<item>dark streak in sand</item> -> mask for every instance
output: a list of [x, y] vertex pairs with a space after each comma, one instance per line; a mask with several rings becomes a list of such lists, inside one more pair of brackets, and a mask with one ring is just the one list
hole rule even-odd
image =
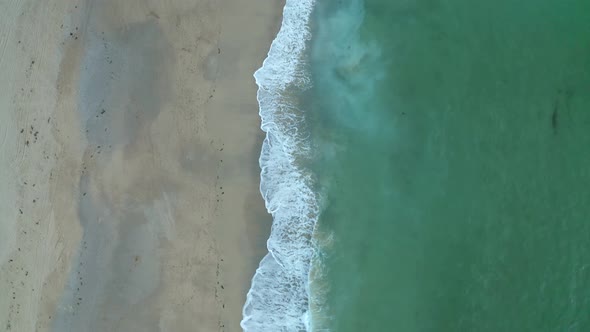
[[[85, 35], [85, 54], [80, 64], [81, 70], [78, 105], [85, 127], [86, 138], [89, 144], [86, 150], [80, 182], [78, 213], [83, 231], [81, 245], [65, 291], [61, 298], [59, 308], [71, 308], [59, 310], [53, 322], [52, 331], [84, 331], [90, 326], [101, 331], [111, 330], [126, 320], [141, 321], [142, 326], [134, 327], [143, 331], [155, 331], [158, 325], [157, 318], [141, 320], [135, 318], [148, 310], [145, 303], [156, 291], [159, 283], [160, 263], [157, 252], [161, 235], [156, 234], [146, 217], [146, 211], [153, 210], [156, 199], [160, 199], [164, 192], [171, 190], [171, 186], [155, 174], [147, 188], [143, 181], [127, 183], [123, 200], [114, 200], [117, 196], [105, 190], [91, 190], [91, 183], [100, 183], [102, 172], [112, 159], [111, 150], [102, 150], [103, 146], [111, 146], [128, 154], [134, 153], [136, 145], [146, 144], [138, 136], [159, 114], [162, 104], [170, 95], [168, 78], [166, 74], [172, 50], [155, 19], [142, 22], [111, 30], [99, 36]], [[99, 14], [105, 10], [93, 8], [89, 13], [89, 25], [105, 26]], [[94, 7], [117, 6], [115, 1], [98, 2]], [[106, 56], [116, 61], [106, 64], [103, 60]], [[93, 167], [84, 166], [90, 162]], [[135, 265], [130, 270], [130, 263]]]

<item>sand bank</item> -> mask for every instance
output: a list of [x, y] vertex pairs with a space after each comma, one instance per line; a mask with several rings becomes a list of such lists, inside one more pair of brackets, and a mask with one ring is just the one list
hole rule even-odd
[[13, 331], [240, 331], [241, 310], [250, 279], [263, 252], [270, 221], [258, 191], [258, 157], [261, 137], [252, 73], [260, 66], [280, 22], [281, 2], [256, 0], [250, 2], [193, 0], [155, 1], [51, 1], [20, 0], [0, 4], [0, 170], [0, 328]]

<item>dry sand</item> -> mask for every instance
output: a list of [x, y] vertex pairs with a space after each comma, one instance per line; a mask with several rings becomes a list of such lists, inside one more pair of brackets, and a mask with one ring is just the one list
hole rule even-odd
[[258, 190], [259, 173], [257, 161], [261, 139], [252, 73], [259, 67], [278, 28], [282, 3], [278, 0], [176, 0], [74, 1], [9, 0], [0, 2], [0, 240], [0, 331], [147, 331], [238, 331], [242, 305], [258, 260], [265, 253], [264, 243], [270, 222]]

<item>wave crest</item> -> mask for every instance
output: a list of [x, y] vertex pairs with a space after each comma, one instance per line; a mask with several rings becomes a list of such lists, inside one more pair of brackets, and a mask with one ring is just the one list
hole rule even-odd
[[315, 253], [312, 241], [312, 236], [319, 211], [317, 198], [311, 186], [312, 179], [296, 162], [309, 153], [309, 140], [302, 132], [304, 118], [291, 91], [305, 89], [310, 85], [309, 75], [303, 67], [304, 52], [311, 35], [308, 25], [315, 0], [287, 0], [284, 8], [282, 25], [262, 66], [254, 75], [258, 87], [257, 98], [260, 108], [261, 128], [266, 134], [259, 161], [261, 169], [261, 181], [260, 188], [267, 210], [273, 215], [273, 223], [267, 245], [269, 253], [262, 260], [253, 278], [243, 311], [241, 326], [246, 332], [256, 332], [309, 331], [309, 280], [310, 266]]

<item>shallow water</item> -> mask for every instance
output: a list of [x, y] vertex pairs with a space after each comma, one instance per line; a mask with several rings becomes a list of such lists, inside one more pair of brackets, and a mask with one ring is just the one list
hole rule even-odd
[[580, 0], [552, 1], [446, 1], [324, 0], [316, 3], [310, 53], [313, 89], [307, 92], [307, 122], [310, 126], [316, 186], [322, 205], [316, 235], [322, 253], [316, 267], [324, 273], [311, 293], [312, 298], [326, 296], [323, 306], [314, 308], [314, 330], [349, 331], [582, 331], [590, 329], [590, 245], [589, 156], [590, 133], [590, 3]]

